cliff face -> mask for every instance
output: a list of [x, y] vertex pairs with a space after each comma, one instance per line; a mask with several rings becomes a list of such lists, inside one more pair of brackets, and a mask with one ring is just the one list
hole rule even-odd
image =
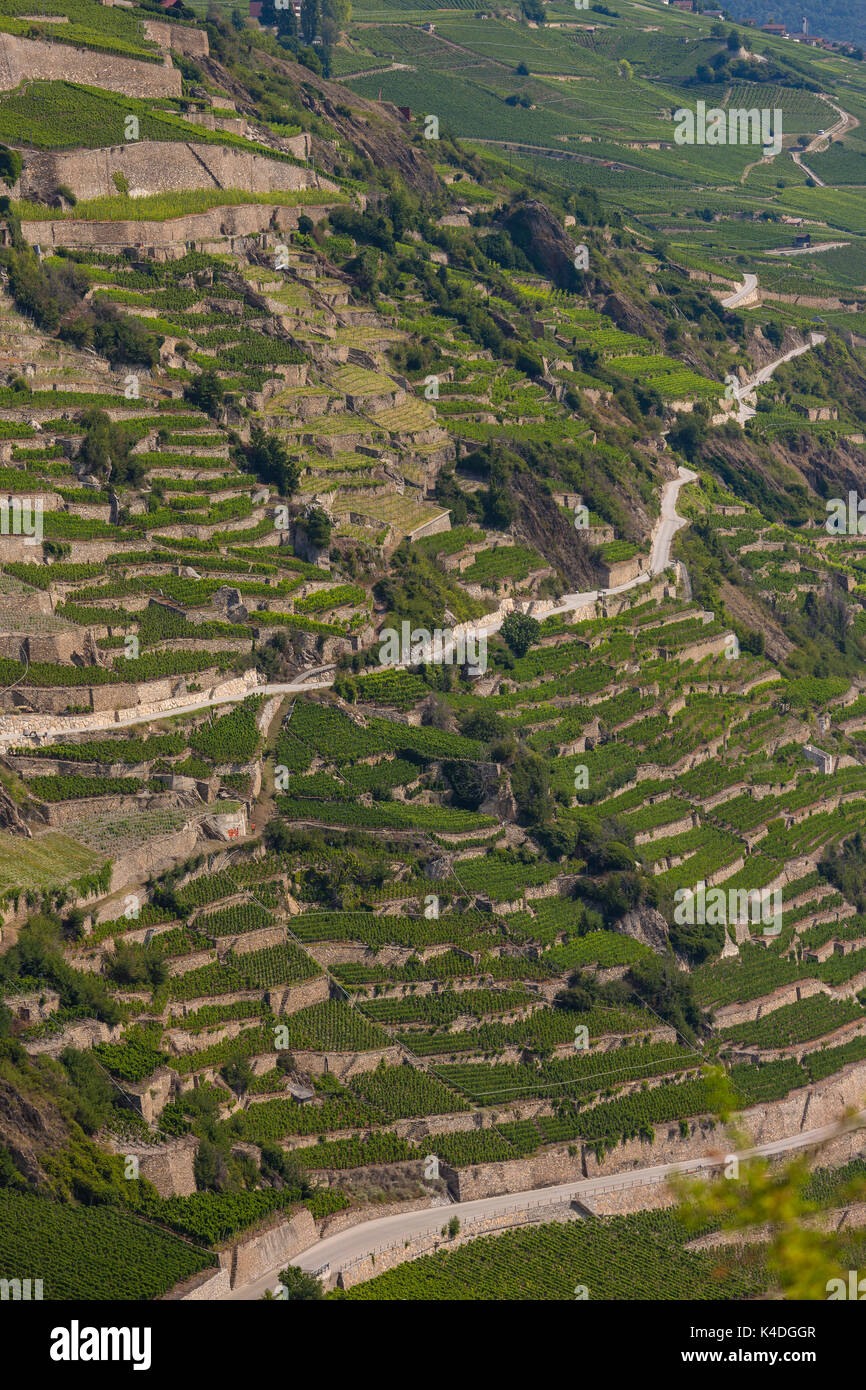
[[31, 833], [26, 823], [22, 817], [16, 805], [4, 788], [0, 785], [0, 829], [30, 838]]
[[767, 443], [757, 441], [748, 434], [732, 437], [715, 433], [707, 438], [698, 461], [709, 465], [742, 500], [759, 506], [771, 499], [784, 515], [790, 506], [787, 496], [797, 481], [818, 495], [812, 499], [814, 520], [824, 522], [826, 515], [821, 497], [846, 497], [849, 490], [858, 492], [861, 497], [866, 486], [866, 464], [862, 448], [844, 438], [820, 440], [808, 431], [808, 421], [804, 419], [802, 433], [777, 438]]
[[41, 1160], [65, 1146], [69, 1137], [67, 1127], [57, 1106], [35, 1086], [26, 1090], [4, 1075], [0, 1077], [0, 1149], [5, 1149], [19, 1173], [34, 1187], [45, 1186], [46, 1180]]
[[577, 287], [579, 277], [574, 267], [575, 245], [545, 204], [537, 200], [529, 200], [518, 204], [507, 212], [502, 220], [513, 241], [527, 256], [538, 271], [548, 276], [558, 287], [572, 290]]
[[647, 946], [657, 954], [664, 954], [668, 947], [668, 927], [664, 918], [655, 908], [646, 907], [628, 912], [616, 925], [616, 930]]
[[[432, 195], [441, 189], [439, 180], [428, 157], [409, 142], [403, 122], [388, 108], [366, 99], [346, 87], [318, 76], [308, 69], [287, 59], [279, 59], [263, 54], [261, 61], [294, 87], [297, 99], [310, 113], [328, 121], [346, 141], [378, 168], [393, 170], [415, 193]], [[256, 113], [248, 92], [214, 59], [204, 59], [201, 67], [230, 94], [240, 111], [254, 117]], [[316, 162], [332, 168], [336, 157], [331, 144], [313, 135], [312, 142]]]
[[599, 577], [591, 559], [590, 548], [579, 532], [574, 529], [550, 495], [537, 483], [528, 470], [515, 469], [511, 476], [510, 486], [519, 502], [519, 512], [513, 527], [516, 536], [543, 555], [548, 562], [559, 570], [573, 591], [591, 590], [599, 583]]

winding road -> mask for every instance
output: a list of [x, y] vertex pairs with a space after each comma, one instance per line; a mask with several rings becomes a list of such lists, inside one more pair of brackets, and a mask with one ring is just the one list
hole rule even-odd
[[758, 286], [758, 276], [752, 272], [744, 275], [744, 282], [736, 291], [721, 300], [722, 307], [726, 309], [733, 309], [737, 307], [746, 299], [752, 295]]
[[834, 138], [840, 137], [859, 126], [859, 120], [845, 111], [823, 93], [820, 98], [827, 102], [838, 114], [839, 119], [822, 134], [816, 135], [802, 151], [791, 150], [792, 159], [818, 187], [825, 187], [826, 183], [805, 164], [803, 156], [827, 149]]
[[[808, 343], [802, 344], [766, 364], [755, 375], [733, 388], [733, 395], [738, 407], [735, 417], [742, 426], [756, 414], [756, 409], [746, 403], [746, 398], [760, 386], [769, 380], [780, 365], [797, 357], [826, 341], [826, 335], [812, 332]], [[753, 273], [746, 273], [742, 284], [735, 291], [721, 299], [721, 306], [726, 309], [735, 309], [749, 299], [758, 288], [758, 276]], [[828, 243], [827, 247], [819, 248], [807, 248], [816, 250], [827, 249], [834, 243]]]
[[[279, 1269], [290, 1263], [308, 1272], [315, 1272], [328, 1264], [334, 1273], [348, 1263], [382, 1248], [416, 1237], [439, 1232], [445, 1222], [456, 1216], [462, 1225], [533, 1203], [545, 1206], [566, 1205], [575, 1199], [591, 1204], [594, 1196], [639, 1186], [657, 1185], [677, 1173], [696, 1173], [719, 1167], [723, 1159], [717, 1154], [548, 1187], [398, 1214], [368, 1221], [319, 1242], [276, 1267], [265, 1276], [234, 1289], [223, 1297], [225, 1301], [248, 1301], [260, 1299], [266, 1290], [275, 1286]], [[840, 1133], [839, 1124], [831, 1124], [742, 1151], [738, 1157], [772, 1156], [819, 1144]], [[866, 1123], [866, 1111], [862, 1111], [851, 1123], [851, 1129]]]
[[[319, 1242], [292, 1258], [290, 1262], [312, 1273], [327, 1264], [334, 1270], [381, 1247], [440, 1230], [444, 1218], [458, 1217], [462, 1225], [532, 1203], [547, 1206], [579, 1200], [592, 1202], [593, 1195], [662, 1182], [674, 1173], [697, 1172], [719, 1165], [719, 1155], [715, 1155], [533, 1190], [397, 1214], [365, 1222]], [[629, 582], [612, 588], [566, 594], [550, 614], [556, 615], [574, 611], [607, 596], [628, 592], [662, 574], [670, 564], [674, 534], [689, 523], [676, 510], [681, 489], [697, 479], [698, 474], [680, 465], [676, 477], [667, 481], [662, 488], [659, 518], [653, 532], [648, 567]], [[197, 697], [160, 715], [131, 711], [121, 717], [77, 724], [69, 721], [39, 729], [40, 740], [78, 732], [117, 729], [238, 701], [238, 693], [205, 699]], [[333, 666], [320, 665], [302, 670], [292, 681], [251, 687], [249, 692], [267, 696], [295, 694], [327, 688], [333, 683]], [[812, 340], [768, 364], [736, 390], [741, 421], [756, 413], [742, 399], [757, 386], [770, 378], [777, 367], [824, 341], [823, 335], [812, 334]], [[839, 1131], [835, 1125], [792, 1136], [745, 1152], [742, 1156], [778, 1154], [821, 1142]], [[266, 1275], [223, 1295], [226, 1301], [256, 1301], [274, 1284], [285, 1259]], [[26, 732], [26, 725], [39, 716], [22, 717], [22, 729], [0, 734], [0, 747], [32, 741], [34, 734]], [[498, 615], [472, 629], [477, 636], [489, 635], [499, 630], [505, 617]], [[730, 298], [744, 297], [758, 283], [755, 276], [746, 276], [746, 284]]]
[[[188, 703], [173, 706], [161, 713], [130, 711], [119, 718], [68, 720], [55, 724], [43, 724], [39, 715], [22, 715], [20, 728], [0, 730], [0, 754], [10, 746], [21, 746], [34, 742], [67, 737], [72, 734], [116, 730], [180, 715], [185, 715], [223, 704], [238, 703], [239, 695], [235, 693], [209, 698], [191, 697]], [[575, 610], [606, 596], [624, 593], [661, 573], [669, 565], [673, 535], [688, 522], [676, 512], [676, 504], [681, 488], [695, 479], [698, 475], [681, 466], [677, 477], [666, 482], [662, 490], [659, 521], [653, 537], [649, 569], [620, 587], [566, 594], [552, 613], [560, 614]], [[334, 665], [308, 667], [288, 682], [264, 684], [250, 687], [249, 693], [263, 696], [297, 694], [324, 689], [333, 684]], [[478, 637], [492, 635], [501, 627], [505, 614], [478, 624], [471, 632]], [[453, 643], [445, 648], [446, 655]]]
[[746, 403], [746, 398], [755, 391], [757, 387], [769, 381], [779, 366], [800, 356], [826, 341], [826, 335], [812, 332], [808, 343], [800, 345], [768, 363], [752, 377], [733, 389], [738, 406], [736, 418], [742, 426], [756, 414], [756, 409]]

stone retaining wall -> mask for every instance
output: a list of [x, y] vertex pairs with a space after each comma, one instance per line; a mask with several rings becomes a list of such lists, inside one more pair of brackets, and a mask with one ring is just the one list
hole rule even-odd
[[129, 886], [139, 884], [152, 874], [161, 872], [189, 858], [194, 852], [201, 838], [199, 826], [195, 821], [191, 821], [180, 830], [148, 839], [146, 843], [136, 849], [125, 851], [113, 861], [110, 892], [114, 894]]
[[291, 1049], [292, 1055], [299, 1071], [317, 1076], [331, 1074], [343, 1082], [352, 1076], [374, 1071], [383, 1059], [388, 1066], [400, 1065], [403, 1060], [402, 1050], [397, 1044], [379, 1049], [361, 1052], [328, 1052]]
[[161, 1197], [189, 1196], [196, 1192], [194, 1161], [198, 1146], [197, 1139], [184, 1138], [155, 1146], [117, 1140], [112, 1145], [115, 1152], [125, 1157], [134, 1157], [138, 1159], [140, 1175], [152, 1183]]
[[407, 1262], [442, 1249], [452, 1250], [480, 1236], [522, 1225], [553, 1221], [569, 1221], [577, 1219], [577, 1213], [567, 1201], [547, 1204], [537, 1202], [479, 1219], [468, 1224], [453, 1237], [443, 1236], [440, 1232], [428, 1233], [379, 1249], [342, 1267], [336, 1277], [336, 1287], [347, 1289]]
[[103, 222], [69, 218], [22, 222], [22, 233], [28, 242], [42, 246], [113, 250], [128, 247], [150, 247], [172, 249], [174, 254], [181, 255], [187, 243], [192, 242], [198, 249], [238, 238], [253, 237], [269, 231], [283, 233], [296, 228], [299, 217], [305, 215], [316, 221], [324, 217], [332, 204], [287, 206], [258, 203], [222, 206], [204, 212], [161, 221], [125, 221]]
[[[682, 1135], [677, 1121], [654, 1126], [654, 1143], [631, 1139], [599, 1159], [591, 1147], [578, 1141], [570, 1145], [561, 1145], [523, 1159], [473, 1165], [457, 1169], [440, 1166], [454, 1198], [464, 1201], [621, 1172], [729, 1151], [725, 1128], [704, 1117], [688, 1120], [688, 1134]], [[862, 1107], [866, 1096], [866, 1063], [856, 1063], [824, 1081], [796, 1091], [783, 1100], [749, 1108], [742, 1114], [742, 1126], [756, 1144], [764, 1144], [838, 1120], [849, 1106]]]
[[783, 1006], [795, 1003], [818, 993], [824, 993], [833, 998], [842, 999], [854, 997], [863, 984], [863, 975], [858, 975], [833, 988], [815, 977], [799, 980], [753, 1000], [724, 1006], [714, 1011], [714, 1024], [717, 1029], [755, 1021]]
[[319, 1237], [314, 1217], [304, 1208], [288, 1220], [284, 1220], [269, 1230], [238, 1241], [219, 1253], [220, 1266], [227, 1274], [232, 1288], [252, 1282], [288, 1263], [290, 1258], [317, 1243]]
[[207, 57], [209, 53], [209, 43], [207, 33], [198, 27], [189, 27], [175, 23], [158, 21], [153, 19], [144, 19], [144, 31], [146, 38], [157, 44], [162, 49], [177, 51], [191, 57]]
[[231, 1280], [229, 1270], [225, 1268], [219, 1268], [212, 1273], [207, 1273], [201, 1278], [195, 1281], [190, 1281], [185, 1285], [165, 1295], [165, 1301], [214, 1301], [224, 1298], [231, 1290]]
[[0, 33], [0, 90], [10, 90], [26, 80], [64, 81], [101, 88], [135, 97], [182, 96], [182, 74], [167, 59], [162, 62], [149, 62], [89, 49], [80, 49], [68, 44], [25, 39], [8, 33]]
[[[215, 700], [230, 702], [235, 696], [239, 702], [256, 691], [257, 673], [251, 669], [239, 676], [220, 681], [191, 697], [189, 693], [171, 694], [185, 680], [180, 677], [131, 685], [75, 688], [76, 703], [84, 703], [83, 696], [97, 688], [101, 692], [124, 692], [127, 704], [116, 705], [112, 702], [93, 706], [92, 712], [72, 716], [60, 733], [61, 738], [102, 730], [105, 710], [114, 710], [116, 723], [123, 727], [122, 712], [133, 709], [138, 718], [145, 716], [156, 719], [181, 709], [185, 712], [207, 714], [208, 701]], [[14, 720], [0, 715], [0, 752], [7, 746], [26, 743], [31, 736], [58, 733], [56, 722], [48, 714], [65, 714], [70, 697], [70, 687], [40, 689], [27, 687], [26, 698], [41, 712], [33, 714], [12, 702], [15, 691], [0, 693], [0, 709], [14, 709], [18, 717]], [[214, 671], [194, 673], [198, 682], [203, 677], [213, 679]]]

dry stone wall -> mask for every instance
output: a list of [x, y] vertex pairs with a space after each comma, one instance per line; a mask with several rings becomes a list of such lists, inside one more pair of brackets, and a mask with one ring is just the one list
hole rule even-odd
[[[41, 246], [112, 250], [130, 247], [164, 248], [174, 256], [182, 255], [187, 243], [193, 243], [198, 250], [243, 238], [256, 237], [265, 232], [283, 232], [296, 229], [299, 216], [306, 215], [316, 222], [324, 217], [332, 204], [326, 202], [320, 205], [285, 206], [262, 203], [222, 206], [205, 212], [162, 221], [135, 221], [89, 222], [82, 219], [58, 219], [22, 222], [22, 233], [27, 241]], [[311, 186], [319, 187], [318, 176], [311, 174]]]
[[132, 196], [196, 189], [227, 188], [266, 193], [271, 190], [295, 190], [315, 186], [335, 188], [327, 179], [312, 183], [313, 175], [298, 166], [251, 152], [208, 144], [144, 140], [92, 150], [34, 152], [26, 157], [17, 192], [18, 197], [50, 196], [58, 186], [66, 186], [81, 200], [116, 194], [115, 173], [126, 176]]
[[177, 51], [194, 58], [209, 56], [209, 45], [207, 33], [203, 29], [182, 26], [178, 24], [149, 19], [144, 19], [144, 30], [146, 38], [157, 44], [161, 49]]
[[[730, 1147], [724, 1128], [706, 1118], [688, 1121], [687, 1133], [682, 1135], [678, 1122], [654, 1126], [654, 1142], [632, 1139], [599, 1159], [593, 1149], [581, 1143], [559, 1146], [528, 1158], [452, 1169], [442, 1163], [441, 1170], [456, 1200], [465, 1201], [600, 1176], [727, 1152]], [[745, 1110], [741, 1123], [756, 1145], [766, 1144], [837, 1121], [849, 1106], [862, 1107], [866, 1098], [866, 1063], [855, 1063], [824, 1082], [792, 1092], [786, 1099]]]
[[318, 1235], [315, 1221], [310, 1212], [305, 1209], [295, 1214], [290, 1220], [281, 1222], [270, 1230], [253, 1235], [236, 1243], [220, 1254], [220, 1265], [228, 1274], [232, 1289], [254, 1281], [286, 1264], [290, 1258], [317, 1243]]
[[392, 1066], [402, 1063], [402, 1052], [399, 1046], [395, 1045], [390, 1047], [357, 1053], [308, 1051], [296, 1049], [292, 1049], [292, 1054], [299, 1071], [313, 1075], [333, 1074], [339, 1081], [345, 1081], [349, 1077], [376, 1070], [381, 1060]]
[[170, 63], [148, 62], [93, 50], [79, 49], [67, 44], [25, 39], [6, 33], [0, 33], [0, 89], [7, 90], [16, 87], [24, 80], [68, 81], [84, 85], [98, 86], [108, 90], [136, 97], [182, 96], [182, 75]]
[[168, 1293], [165, 1297], [165, 1301], [215, 1301], [225, 1297], [231, 1292], [231, 1280], [229, 1270], [225, 1268], [220, 1268], [212, 1273], [207, 1273]]
[[114, 1146], [116, 1152], [126, 1157], [135, 1157], [138, 1161], [140, 1175], [152, 1183], [162, 1197], [189, 1196], [196, 1192], [194, 1160], [198, 1145], [197, 1140], [184, 1139], [156, 1146], [117, 1141]]
[[126, 851], [113, 861], [110, 893], [116, 893], [131, 885], [141, 883], [154, 872], [160, 872], [178, 862], [183, 862], [193, 853], [201, 838], [200, 830], [195, 822], [191, 821], [179, 831], [151, 838], [143, 845], [136, 849]]

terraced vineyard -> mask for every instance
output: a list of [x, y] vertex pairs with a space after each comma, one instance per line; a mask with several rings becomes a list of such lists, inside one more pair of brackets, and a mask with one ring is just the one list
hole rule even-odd
[[[866, 680], [866, 551], [863, 544], [866, 229], [858, 181], [866, 87], [859, 56], [650, 0], [621, 0], [581, 16], [564, 3], [434, 11], [398, 3], [351, 13], [331, 0], [295, 11], [96, 4], [94, 0], [0, 0], [0, 171], [8, 189], [0, 213], [0, 1178], [8, 1219], [0, 1246], [2, 1278], [43, 1277], [49, 1298], [258, 1297], [273, 1288], [285, 1248], [341, 1299], [511, 1300], [747, 1300], [787, 1292], [785, 1262], [764, 1238], [716, 1246], [713, 1223], [685, 1232], [661, 1183], [640, 1187], [641, 1172], [725, 1152], [728, 1117], [792, 1140], [861, 1103], [866, 1073]], [[780, 147], [675, 137], [697, 107], [781, 112]], [[595, 1180], [616, 1216], [578, 1216], [547, 1190]], [[461, 1228], [468, 1202], [514, 1229]], [[814, 1191], [858, 1205], [835, 1176]], [[322, 1292], [301, 1272], [292, 1299]], [[381, 1229], [397, 1242], [377, 1268]]]
[[534, 1229], [481, 1238], [460, 1250], [441, 1252], [392, 1271], [339, 1296], [352, 1300], [371, 1300], [574, 1301], [576, 1282], [585, 1292], [579, 1296], [620, 1301], [645, 1298], [672, 1300], [698, 1298], [743, 1298], [762, 1284], [760, 1271], [715, 1270], [713, 1255], [683, 1250], [682, 1233], [668, 1214], [653, 1213], [615, 1219], [602, 1223], [547, 1224]]

